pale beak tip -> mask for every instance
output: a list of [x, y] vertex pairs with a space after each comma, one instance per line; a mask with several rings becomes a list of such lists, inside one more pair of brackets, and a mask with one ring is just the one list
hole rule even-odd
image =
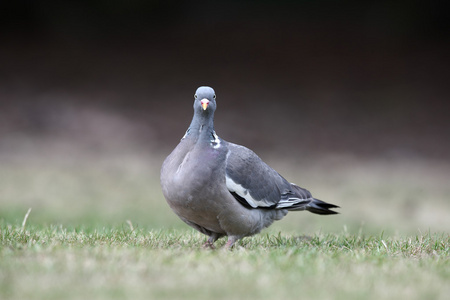
[[201, 105], [204, 111], [205, 110], [206, 110], [208, 106], [209, 102], [210, 101], [206, 99], [202, 99], [201, 101]]

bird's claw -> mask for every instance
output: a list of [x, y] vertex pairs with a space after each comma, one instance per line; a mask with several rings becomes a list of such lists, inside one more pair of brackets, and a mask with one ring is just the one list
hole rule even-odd
[[212, 242], [208, 241], [206, 241], [203, 245], [202, 247], [205, 249], [208, 249], [215, 250], [216, 248]]

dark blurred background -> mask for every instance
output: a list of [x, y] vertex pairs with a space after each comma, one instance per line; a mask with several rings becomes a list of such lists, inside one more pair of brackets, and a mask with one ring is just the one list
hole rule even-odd
[[250, 147], [257, 151], [296, 156], [340, 154], [362, 157], [448, 159], [450, 154], [449, 79], [449, 16], [445, 1], [164, 1], [139, 0], [119, 1], [56, 1], [1, 1], [0, 10], [0, 152], [12, 152], [41, 145], [66, 151], [125, 152], [131, 149], [165, 153], [175, 146], [187, 127], [192, 115], [193, 94], [199, 85], [209, 85], [216, 89], [217, 97], [216, 130], [221, 137]]
[[0, 2], [0, 223], [21, 224], [24, 214], [32, 207], [29, 224], [61, 224], [65, 226], [124, 226], [127, 220], [145, 228], [187, 228], [170, 210], [161, 194], [159, 172], [163, 159], [177, 144], [187, 128], [192, 116], [193, 94], [199, 85], [211, 85], [217, 93], [216, 131], [224, 139], [250, 147], [289, 180], [311, 190], [317, 197], [342, 207], [340, 216], [324, 218], [311, 214], [290, 214], [270, 230], [306, 234], [322, 230], [326, 232], [405, 232], [449, 230], [450, 130], [450, 54], [449, 14], [444, 1], [160, 1], [143, 0], [113, 1], [92, 0], [62, 1], [17, 0]]

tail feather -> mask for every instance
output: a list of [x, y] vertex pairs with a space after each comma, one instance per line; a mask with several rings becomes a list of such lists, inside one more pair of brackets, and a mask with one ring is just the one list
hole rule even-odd
[[337, 214], [339, 213], [330, 209], [335, 208], [339, 208], [339, 206], [325, 202], [321, 200], [314, 198], [309, 191], [296, 185], [291, 182], [292, 192], [286, 194], [284, 199], [278, 203], [277, 208], [287, 209], [290, 211], [301, 211], [306, 210], [312, 213], [323, 215]]
[[339, 213], [332, 210], [330, 209], [332, 208], [339, 208], [339, 206], [325, 202], [321, 200], [317, 199], [314, 198], [306, 207], [306, 211], [307, 210], [312, 213], [323, 215], [337, 214]]

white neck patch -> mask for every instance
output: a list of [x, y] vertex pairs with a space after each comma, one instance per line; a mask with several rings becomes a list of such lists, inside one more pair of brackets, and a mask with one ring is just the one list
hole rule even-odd
[[213, 138], [215, 138], [211, 140], [211, 144], [214, 149], [218, 149], [219, 148], [221, 143], [220, 139], [216, 133], [215, 132], [214, 130], [213, 134]]

